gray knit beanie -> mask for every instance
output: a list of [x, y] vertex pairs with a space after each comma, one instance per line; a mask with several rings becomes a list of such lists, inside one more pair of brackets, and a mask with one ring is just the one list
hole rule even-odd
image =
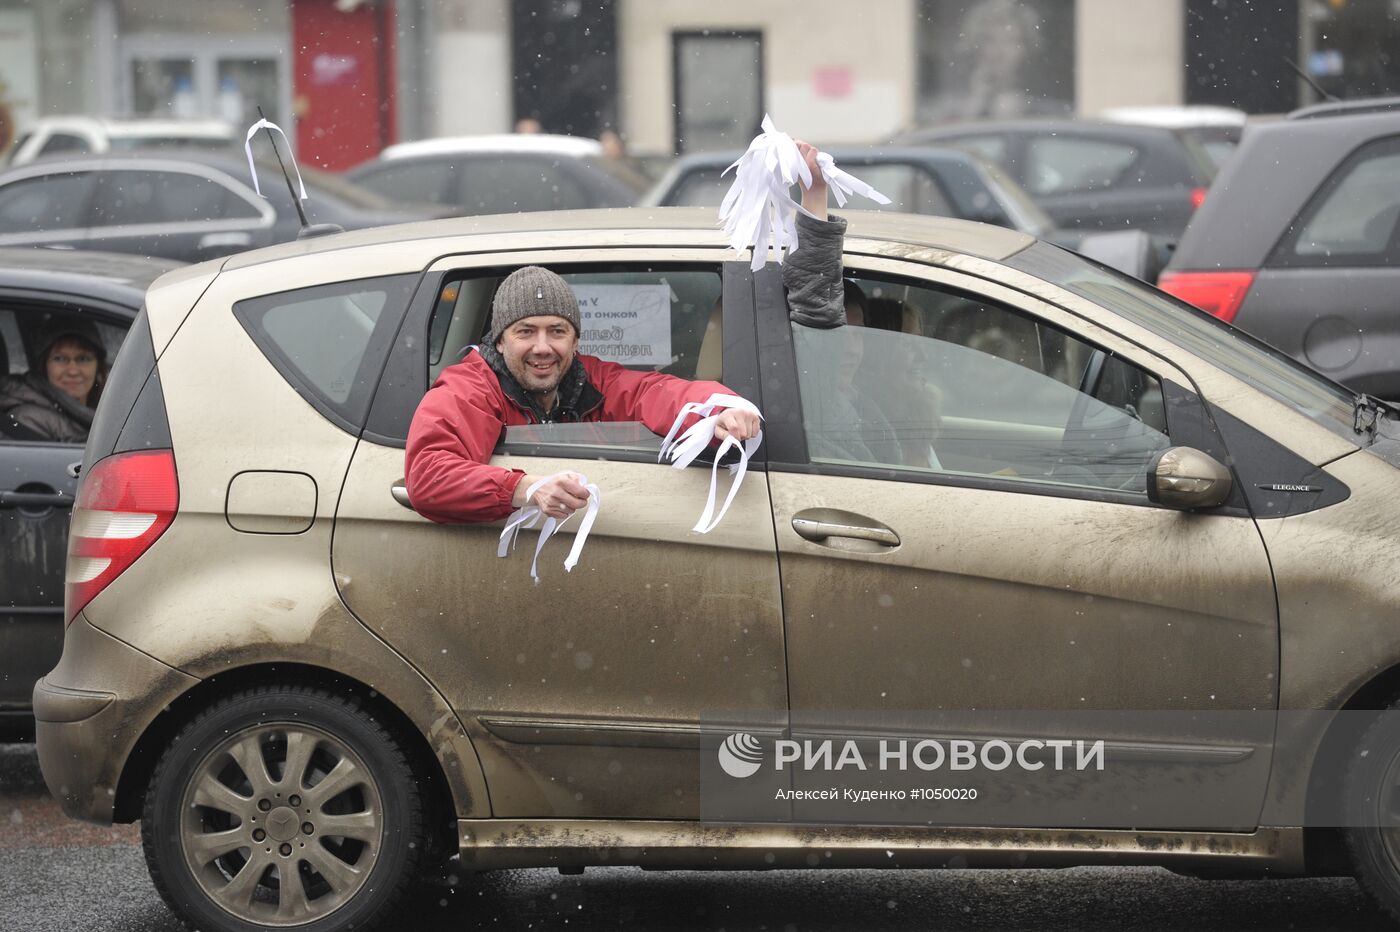
[[554, 315], [564, 318], [574, 327], [576, 335], [581, 330], [577, 297], [562, 277], [542, 267], [528, 266], [518, 269], [500, 283], [493, 300], [490, 340], [493, 344], [498, 341], [505, 330], [517, 321], [526, 317]]

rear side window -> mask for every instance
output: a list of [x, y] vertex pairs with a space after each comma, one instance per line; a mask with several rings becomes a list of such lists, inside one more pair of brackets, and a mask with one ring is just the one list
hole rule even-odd
[[[859, 165], [854, 163], [848, 167], [854, 174], [891, 199], [890, 205], [879, 205], [872, 202], [864, 202], [858, 205], [864, 209], [885, 210], [930, 215], [957, 216], [940, 189], [937, 181], [923, 168], [912, 163], [890, 163]], [[793, 192], [800, 201], [800, 191], [795, 186]]]
[[257, 219], [261, 216], [252, 205], [221, 184], [207, 177], [179, 172], [139, 171], [115, 171], [103, 179], [94, 221], [95, 226], [158, 224], [237, 219]]
[[91, 148], [87, 141], [83, 137], [66, 133], [54, 133], [44, 144], [40, 151], [41, 155], [47, 156], [62, 153], [76, 153], [89, 152]]
[[968, 136], [960, 137], [950, 140], [952, 144], [963, 150], [971, 152], [994, 163], [1005, 166], [1009, 164], [1007, 141], [1004, 137], [991, 135], [992, 136]]
[[399, 163], [391, 163], [354, 178], [355, 182], [377, 194], [396, 201], [438, 205], [446, 202], [450, 180], [453, 170], [451, 162], [445, 161], [418, 161]]
[[234, 315], [281, 374], [312, 405], [343, 429], [357, 433], [362, 426], [375, 383], [418, 276], [409, 274], [324, 285], [241, 301], [234, 305]]
[[7, 152], [5, 160], [7, 164], [12, 164], [15, 156], [33, 137], [33, 132], [24, 132], [19, 135]]
[[1090, 139], [1052, 136], [1032, 139], [1027, 149], [1026, 187], [1034, 196], [1100, 190], [1113, 187], [1138, 160], [1139, 151], [1131, 145]]
[[[925, 169], [915, 164], [893, 162], [866, 164], [852, 162], [843, 166], [892, 200], [888, 206], [862, 200], [858, 205], [861, 209], [882, 210], [956, 217], [960, 215], [944, 195], [937, 179]], [[688, 172], [665, 199], [667, 206], [690, 206], [719, 207], [735, 180], [734, 173], [722, 175], [726, 168], [717, 166]], [[796, 185], [790, 190], [794, 198], [801, 200], [800, 188]]]
[[1332, 175], [1304, 209], [1276, 252], [1274, 264], [1298, 266], [1367, 266], [1400, 264], [1400, 250], [1397, 246], [1397, 222], [1400, 218], [1400, 137], [1392, 137], [1363, 146]]
[[72, 229], [85, 227], [95, 185], [95, 177], [89, 172], [47, 175], [19, 180], [0, 188], [0, 234]]
[[596, 206], [594, 201], [560, 165], [558, 159], [538, 159], [514, 157], [469, 158], [461, 163], [458, 170], [456, 202], [470, 215], [574, 209]]

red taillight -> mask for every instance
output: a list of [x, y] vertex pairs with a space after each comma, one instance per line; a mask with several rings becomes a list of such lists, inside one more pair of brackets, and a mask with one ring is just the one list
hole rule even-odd
[[1207, 188], [1202, 187], [1192, 188], [1190, 195], [1190, 201], [1193, 209], [1199, 209], [1206, 200], [1207, 192]]
[[1163, 272], [1159, 279], [1157, 287], [1228, 322], [1232, 322], [1253, 282], [1254, 273], [1246, 271], [1230, 271], [1226, 272]]
[[134, 563], [170, 525], [178, 508], [178, 487], [174, 456], [171, 450], [148, 450], [115, 455], [98, 462], [85, 477], [72, 514], [66, 575], [65, 622], [67, 625], [98, 593]]

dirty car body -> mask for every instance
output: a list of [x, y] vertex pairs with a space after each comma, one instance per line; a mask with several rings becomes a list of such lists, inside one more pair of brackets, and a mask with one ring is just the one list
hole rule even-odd
[[[657, 868], [1149, 864], [1201, 872], [1297, 874], [1352, 869], [1341, 833], [1270, 819], [1280, 804], [1343, 793], [1337, 785], [1271, 778], [1271, 737], [1185, 744], [1165, 723], [1108, 736], [1108, 756], [1220, 763], [1239, 805], [1184, 826], [1082, 820], [986, 826], [986, 809], [839, 814], [818, 801], [833, 774], [767, 767], [747, 783], [717, 771], [717, 741], [871, 740], [908, 718], [971, 709], [1179, 712], [1381, 709], [1400, 692], [1400, 633], [1392, 626], [1399, 518], [1392, 421], [1376, 410], [1357, 428], [1350, 394], [1214, 319], [1021, 232], [960, 221], [852, 211], [844, 264], [869, 301], [866, 325], [818, 332], [790, 324], [776, 264], [755, 272], [726, 246], [709, 210], [653, 209], [458, 219], [289, 244], [176, 271], [156, 283], [118, 365], [133, 389], [104, 399], [77, 502], [63, 658], [34, 691], [43, 774], [71, 816], [103, 823], [141, 818], [158, 888], [178, 911], [207, 928], [261, 922], [365, 924], [384, 917], [415, 871], [454, 852], [469, 869], [635, 863]], [[636, 424], [530, 425], [506, 430], [492, 462], [540, 475], [575, 469], [602, 489], [602, 512], [572, 573], [546, 548], [533, 586], [526, 551], [498, 559], [499, 525], [436, 525], [415, 514], [402, 482], [408, 422], [433, 378], [482, 337], [495, 284], [525, 263], [549, 265], [604, 316], [584, 318], [584, 351], [689, 378], [717, 378], [765, 412], [765, 439], [725, 520], [709, 535], [691, 532], [711, 484], [708, 461], [678, 471], [656, 461], [660, 439]], [[1324, 733], [1306, 747], [1308, 759], [1346, 754], [1357, 735]]]

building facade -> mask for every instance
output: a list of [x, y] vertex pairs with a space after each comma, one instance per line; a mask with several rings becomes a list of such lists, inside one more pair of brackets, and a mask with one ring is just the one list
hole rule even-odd
[[766, 111], [787, 131], [825, 144], [877, 142], [911, 126], [946, 120], [1043, 114], [1092, 114], [1114, 105], [1213, 103], [1259, 112], [1285, 111], [1318, 96], [1291, 68], [1296, 65], [1324, 90], [1346, 96], [1400, 92], [1400, 64], [1387, 53], [1400, 38], [1398, 0], [881, 0], [860, 4], [840, 0], [283, 0], [0, 0], [0, 98], [21, 126], [41, 115], [202, 116], [250, 124], [259, 106], [292, 135], [302, 160], [334, 169], [352, 166], [400, 138], [510, 131], [520, 119], [534, 119], [544, 130], [590, 136], [618, 131], [635, 152], [668, 153], [743, 146]]

